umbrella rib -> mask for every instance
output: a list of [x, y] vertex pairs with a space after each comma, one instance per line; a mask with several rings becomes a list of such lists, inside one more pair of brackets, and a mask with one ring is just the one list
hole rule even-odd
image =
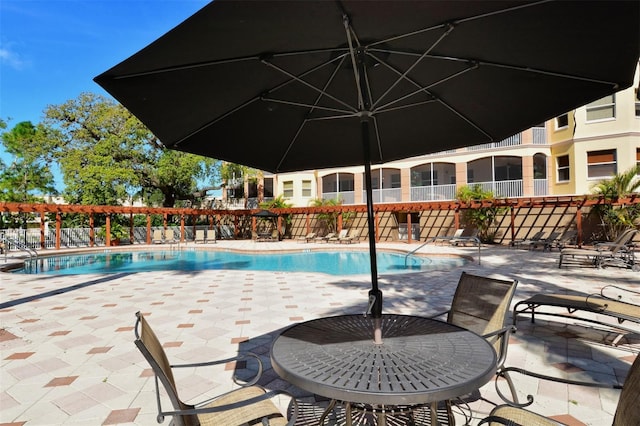
[[279, 99], [263, 96], [260, 99], [260, 100], [289, 105], [303, 107], [311, 109], [309, 110], [319, 109], [333, 112], [342, 113], [349, 116], [353, 116], [357, 114], [356, 111], [344, 110], [336, 108], [327, 107], [315, 104], [296, 102], [283, 99]]
[[[453, 25], [447, 25], [445, 30], [436, 41], [433, 42], [429, 48], [422, 53], [418, 59], [402, 73], [398, 77], [387, 89], [374, 103], [372, 107], [373, 108], [384, 98], [402, 81], [406, 78], [406, 77], [423, 59], [427, 57], [432, 50], [439, 44], [453, 31], [454, 27]], [[375, 56], [371, 55], [371, 56], [375, 58]]]
[[352, 106], [345, 102], [337, 98], [317, 87], [312, 84], [307, 82], [301, 78], [285, 70], [270, 62], [265, 59], [261, 59], [261, 62], [266, 65], [269, 66], [296, 81], [308, 87], [322, 95], [327, 97], [332, 100], [336, 102], [355, 112], [355, 110]]
[[[376, 112], [387, 110], [389, 106], [401, 101], [409, 98], [419, 93], [423, 92], [435, 99], [439, 98], [429, 91], [429, 89], [442, 83], [457, 77], [477, 68], [477, 64], [469, 64], [469, 67], [465, 69], [443, 78], [427, 86], [422, 86], [413, 80], [407, 77], [405, 73], [401, 77], [417, 87], [417, 90], [395, 99], [377, 108]], [[400, 72], [385, 62], [381, 62], [391, 70], [399, 74]]]

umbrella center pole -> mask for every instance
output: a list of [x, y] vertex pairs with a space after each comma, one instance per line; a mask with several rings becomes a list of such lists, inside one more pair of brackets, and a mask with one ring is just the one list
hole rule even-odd
[[369, 121], [367, 116], [362, 116], [361, 125], [363, 144], [365, 172], [365, 180], [367, 199], [367, 210], [368, 224], [370, 260], [371, 272], [372, 288], [369, 292], [369, 312], [373, 318], [380, 318], [382, 315], [382, 293], [379, 289], [378, 285], [377, 266], [376, 244], [375, 239], [375, 222], [374, 224], [375, 215], [373, 207], [373, 196], [370, 157], [369, 134]]

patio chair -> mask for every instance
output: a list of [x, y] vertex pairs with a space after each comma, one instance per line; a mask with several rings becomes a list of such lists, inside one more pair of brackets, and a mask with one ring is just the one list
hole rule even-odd
[[576, 230], [571, 230], [564, 232], [560, 238], [550, 244], [549, 249], [550, 252], [553, 248], [557, 248], [560, 250], [564, 249], [567, 245], [571, 244], [572, 245], [576, 245], [577, 239], [577, 234], [578, 234]]
[[359, 229], [352, 229], [350, 233], [346, 236], [342, 238], [339, 238], [339, 242], [342, 243], [354, 243], [359, 241], [359, 237], [360, 231]]
[[551, 246], [557, 241], [561, 234], [560, 232], [551, 232], [548, 236], [538, 241], [533, 241], [529, 243], [529, 250], [534, 250], [539, 247], [543, 247], [543, 251], [550, 251]]
[[635, 229], [631, 229], [624, 232], [614, 242], [608, 243], [601, 243], [593, 249], [571, 248], [566, 248], [560, 251], [559, 268], [565, 263], [577, 263], [589, 265], [598, 268], [608, 265], [612, 265], [628, 267], [633, 267], [633, 254], [632, 249], [626, 246], [631, 242], [638, 231]]
[[468, 243], [479, 245], [480, 241], [478, 237], [478, 230], [475, 228], [465, 228], [459, 236], [455, 236], [449, 239], [449, 244], [457, 246], [462, 245], [466, 246], [467, 242]]
[[335, 235], [327, 239], [329, 243], [330, 242], [338, 242], [342, 239], [346, 238], [348, 233], [348, 229], [342, 229], [337, 236]]
[[165, 231], [164, 238], [164, 243], [177, 243], [178, 241], [175, 237], [173, 229], [168, 229]]
[[205, 243], [205, 231], [200, 229], [195, 231], [194, 243], [199, 243], [197, 242], [204, 243]]
[[304, 236], [298, 237], [297, 240], [299, 242], [303, 242], [307, 243], [316, 239], [317, 235], [317, 233], [315, 232], [311, 232]]
[[[291, 396], [282, 390], [267, 391], [256, 384], [262, 373], [262, 363], [257, 355], [250, 353], [226, 359], [192, 364], [171, 365], [168, 360], [160, 342], [142, 314], [137, 311], [136, 316], [135, 333], [136, 339], [134, 343], [151, 366], [155, 376], [156, 396], [158, 411], [157, 421], [161, 424], [166, 416], [173, 416], [173, 425], [192, 426], [203, 425], [229, 425], [260, 425], [293, 426], [297, 418], [297, 401], [292, 397], [293, 412], [288, 422], [270, 398], [280, 394]], [[258, 371], [256, 377], [246, 383], [241, 384], [233, 380], [242, 387], [195, 405], [187, 404], [180, 399], [173, 371], [177, 368], [192, 368], [226, 364], [231, 362], [252, 359], [258, 361]], [[162, 384], [173, 406], [173, 410], [164, 411], [161, 404], [160, 382]]]
[[510, 243], [510, 246], [514, 248], [525, 247], [530, 248], [532, 243], [537, 243], [541, 241], [545, 238], [545, 231], [538, 231], [530, 238], [515, 240]]
[[[613, 384], [574, 381], [537, 374], [522, 369], [512, 368], [506, 369], [512, 372], [516, 372], [545, 380], [582, 386], [619, 389], [622, 387], [612, 425], [617, 426], [635, 426], [640, 425], [640, 356], [636, 358], [629, 370], [623, 385]], [[479, 424], [493, 426], [497, 425], [524, 426], [558, 426], [558, 422], [523, 408], [533, 403], [533, 397], [528, 396], [528, 403], [522, 404], [513, 404], [512, 400], [503, 405], [496, 406], [490, 413], [488, 417], [482, 420]], [[496, 380], [496, 390], [498, 383]]]
[[336, 233], [332, 232], [324, 236], [319, 236], [315, 238], [315, 242], [327, 242], [331, 239], [336, 237]]
[[[500, 373], [504, 367], [510, 334], [516, 330], [514, 325], [506, 325], [511, 302], [515, 292], [518, 280], [503, 280], [473, 275], [466, 272], [462, 272], [449, 310], [432, 316], [433, 319], [447, 313], [447, 322], [470, 330], [486, 338], [494, 347], [498, 356], [496, 364], [496, 374]], [[508, 375], [504, 374], [514, 399], [516, 399], [516, 392]], [[447, 411], [451, 410], [450, 403], [447, 403]]]
[[162, 244], [164, 241], [162, 230], [155, 230], [153, 231], [152, 242], [154, 244]]

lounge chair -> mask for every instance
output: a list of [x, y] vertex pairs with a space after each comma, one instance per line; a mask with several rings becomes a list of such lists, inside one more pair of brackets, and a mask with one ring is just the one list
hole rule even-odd
[[314, 240], [317, 236], [317, 233], [313, 232], [309, 233], [305, 236], [298, 237], [297, 240], [299, 242], [303, 242], [307, 243]]
[[[639, 292], [612, 285], [607, 285], [600, 290], [600, 294], [580, 295], [552, 294], [537, 294], [516, 304], [513, 311], [513, 324], [516, 325], [518, 315], [525, 314], [531, 314], [531, 322], [535, 323], [535, 315], [555, 316], [597, 324], [638, 334], [640, 328], [633, 329], [622, 325], [626, 320], [640, 325], [640, 305], [624, 301], [622, 294], [612, 295], [617, 290], [624, 292], [627, 300], [634, 296], [640, 295]], [[605, 315], [617, 319], [616, 325], [599, 320], [599, 315]], [[565, 308], [567, 313], [555, 310], [547, 311], [544, 307]], [[577, 312], [588, 312], [594, 314], [587, 317], [578, 315]], [[623, 335], [621, 333], [613, 342], [615, 346]]]
[[173, 229], [168, 229], [165, 231], [164, 238], [164, 243], [168, 243], [170, 244], [177, 243], [178, 241], [175, 237]]
[[[617, 426], [633, 426], [640, 425], [640, 356], [636, 358], [629, 370], [623, 385], [615, 384], [573, 381], [539, 374], [517, 368], [507, 368], [509, 373], [515, 372], [545, 380], [549, 380], [554, 382], [593, 387], [618, 389], [622, 387], [612, 425]], [[558, 422], [523, 408], [533, 403], [533, 397], [529, 396], [529, 402], [525, 404], [515, 404], [509, 400], [507, 405], [498, 405], [490, 412], [489, 416], [481, 421], [477, 425], [506, 425], [515, 426], [520, 425], [527, 426], [531, 425], [538, 426], [559, 426]], [[496, 380], [496, 389], [500, 392]]]
[[317, 243], [323, 242], [327, 242], [331, 239], [335, 238], [336, 237], [336, 233], [332, 232], [324, 236], [320, 236], [315, 238], [315, 242], [319, 242]]
[[478, 230], [474, 228], [465, 228], [461, 235], [450, 239], [449, 244], [457, 246], [462, 245], [466, 246], [467, 243], [470, 243], [474, 245], [479, 245], [480, 241], [478, 237]]
[[[173, 425], [268, 425], [287, 426], [295, 424], [297, 417], [297, 402], [292, 397], [293, 407], [293, 413], [290, 421], [286, 419], [270, 399], [279, 394], [289, 395], [282, 391], [267, 391], [256, 384], [262, 373], [262, 364], [260, 359], [257, 355], [250, 353], [226, 359], [199, 363], [174, 365], [170, 364], [160, 342], [142, 314], [137, 311], [136, 316], [135, 333], [136, 339], [134, 343], [151, 366], [155, 375], [155, 382], [158, 411], [158, 422], [162, 422], [165, 416], [173, 416]], [[240, 360], [244, 361], [254, 359], [258, 364], [258, 374], [250, 381], [241, 385], [242, 387], [195, 405], [187, 404], [180, 399], [173, 372], [177, 368], [192, 368], [225, 364]], [[173, 406], [173, 410], [163, 411], [159, 383], [162, 384]], [[235, 377], [233, 381], [240, 385]]]
[[352, 229], [348, 235], [343, 238], [339, 238], [339, 242], [342, 243], [353, 243], [358, 242], [359, 238], [360, 230], [358, 229]]
[[162, 244], [164, 241], [163, 234], [162, 230], [155, 230], [153, 231], [152, 242], [154, 244]]
[[557, 247], [559, 250], [565, 249], [567, 245], [571, 244], [572, 245], [576, 245], [577, 235], [577, 230], [570, 230], [565, 232], [562, 236], [555, 241], [551, 243], [549, 247], [549, 251]]
[[621, 234], [616, 241], [609, 243], [600, 243], [600, 246], [596, 245], [594, 249], [568, 248], [560, 250], [559, 268], [566, 263], [588, 265], [598, 268], [609, 265], [629, 267], [634, 268], [633, 250], [626, 245], [631, 242], [638, 231], [634, 229], [630, 229]]
[[199, 243], [197, 242], [204, 243], [205, 243], [205, 231], [200, 229], [195, 231], [194, 243]]
[[545, 236], [545, 231], [538, 231], [530, 238], [515, 240], [510, 243], [510, 246], [516, 248], [525, 247], [530, 248], [532, 243], [537, 243], [543, 240]]
[[434, 243], [436, 243], [439, 241], [443, 241], [441, 242], [453, 240], [452, 239], [461, 237], [465, 231], [465, 229], [463, 228], [458, 228], [460, 229], [456, 229], [456, 230], [452, 236], [439, 236], [433, 237], [430, 241]]
[[529, 243], [529, 250], [534, 250], [539, 247], [543, 247], [543, 251], [550, 251], [553, 244], [557, 241], [561, 234], [560, 232], [551, 232], [549, 235], [538, 241], [533, 241]]
[[[510, 306], [518, 281], [514, 280], [503, 280], [473, 275], [466, 272], [462, 272], [449, 310], [432, 316], [433, 319], [447, 313], [447, 322], [470, 330], [486, 338], [494, 347], [498, 356], [496, 364], [496, 375], [502, 371], [506, 358], [509, 339], [510, 334], [515, 331], [515, 327], [507, 324], [507, 317], [510, 310]], [[516, 392], [508, 376], [505, 375], [511, 389], [513, 398], [516, 399]], [[450, 403], [447, 403], [448, 416], [452, 416]]]
[[336, 237], [335, 235], [327, 239], [329, 243], [330, 242], [334, 242], [334, 243], [338, 242], [342, 239], [347, 237], [348, 231], [347, 229], [342, 229]]

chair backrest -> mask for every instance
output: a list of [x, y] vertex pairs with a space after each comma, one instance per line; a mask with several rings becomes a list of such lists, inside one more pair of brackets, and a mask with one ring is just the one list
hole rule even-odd
[[620, 396], [613, 423], [613, 426], [635, 426], [640, 425], [640, 356], [637, 356], [629, 371], [624, 383]]
[[352, 239], [356, 239], [359, 238], [360, 230], [356, 228], [352, 229], [349, 235]]
[[341, 230], [338, 236], [338, 238], [344, 238], [346, 237], [348, 233], [348, 229], [345, 229]]
[[195, 240], [204, 240], [205, 238], [205, 231], [203, 230], [196, 230], [195, 235]]
[[162, 240], [162, 230], [154, 230], [153, 233], [153, 237], [152, 237], [154, 241], [158, 240]]
[[[510, 310], [510, 306], [518, 281], [516, 280], [510, 281], [478, 276], [462, 272], [446, 322], [463, 327], [482, 335], [498, 330], [504, 327], [507, 319], [507, 315]], [[497, 337], [490, 340], [499, 354], [500, 341]]]
[[[180, 410], [189, 409], [193, 407], [182, 402], [178, 396], [176, 385], [170, 364], [160, 342], [144, 317], [139, 311], [136, 314], [137, 319], [135, 329], [135, 333], [136, 337], [135, 344], [151, 366], [156, 377], [163, 385], [175, 410]], [[196, 416], [181, 416], [184, 425], [198, 425], [199, 422]]]
[[462, 234], [461, 232], [460, 237], [476, 237], [478, 233], [478, 229], [474, 227], [467, 227], [469, 228], [464, 228]]
[[462, 236], [462, 235], [465, 230], [464, 228], [459, 228], [458, 230], [457, 228], [453, 235], [453, 238], [459, 237]]
[[168, 240], [174, 240], [174, 233], [173, 229], [167, 229], [165, 232], [165, 239]]

